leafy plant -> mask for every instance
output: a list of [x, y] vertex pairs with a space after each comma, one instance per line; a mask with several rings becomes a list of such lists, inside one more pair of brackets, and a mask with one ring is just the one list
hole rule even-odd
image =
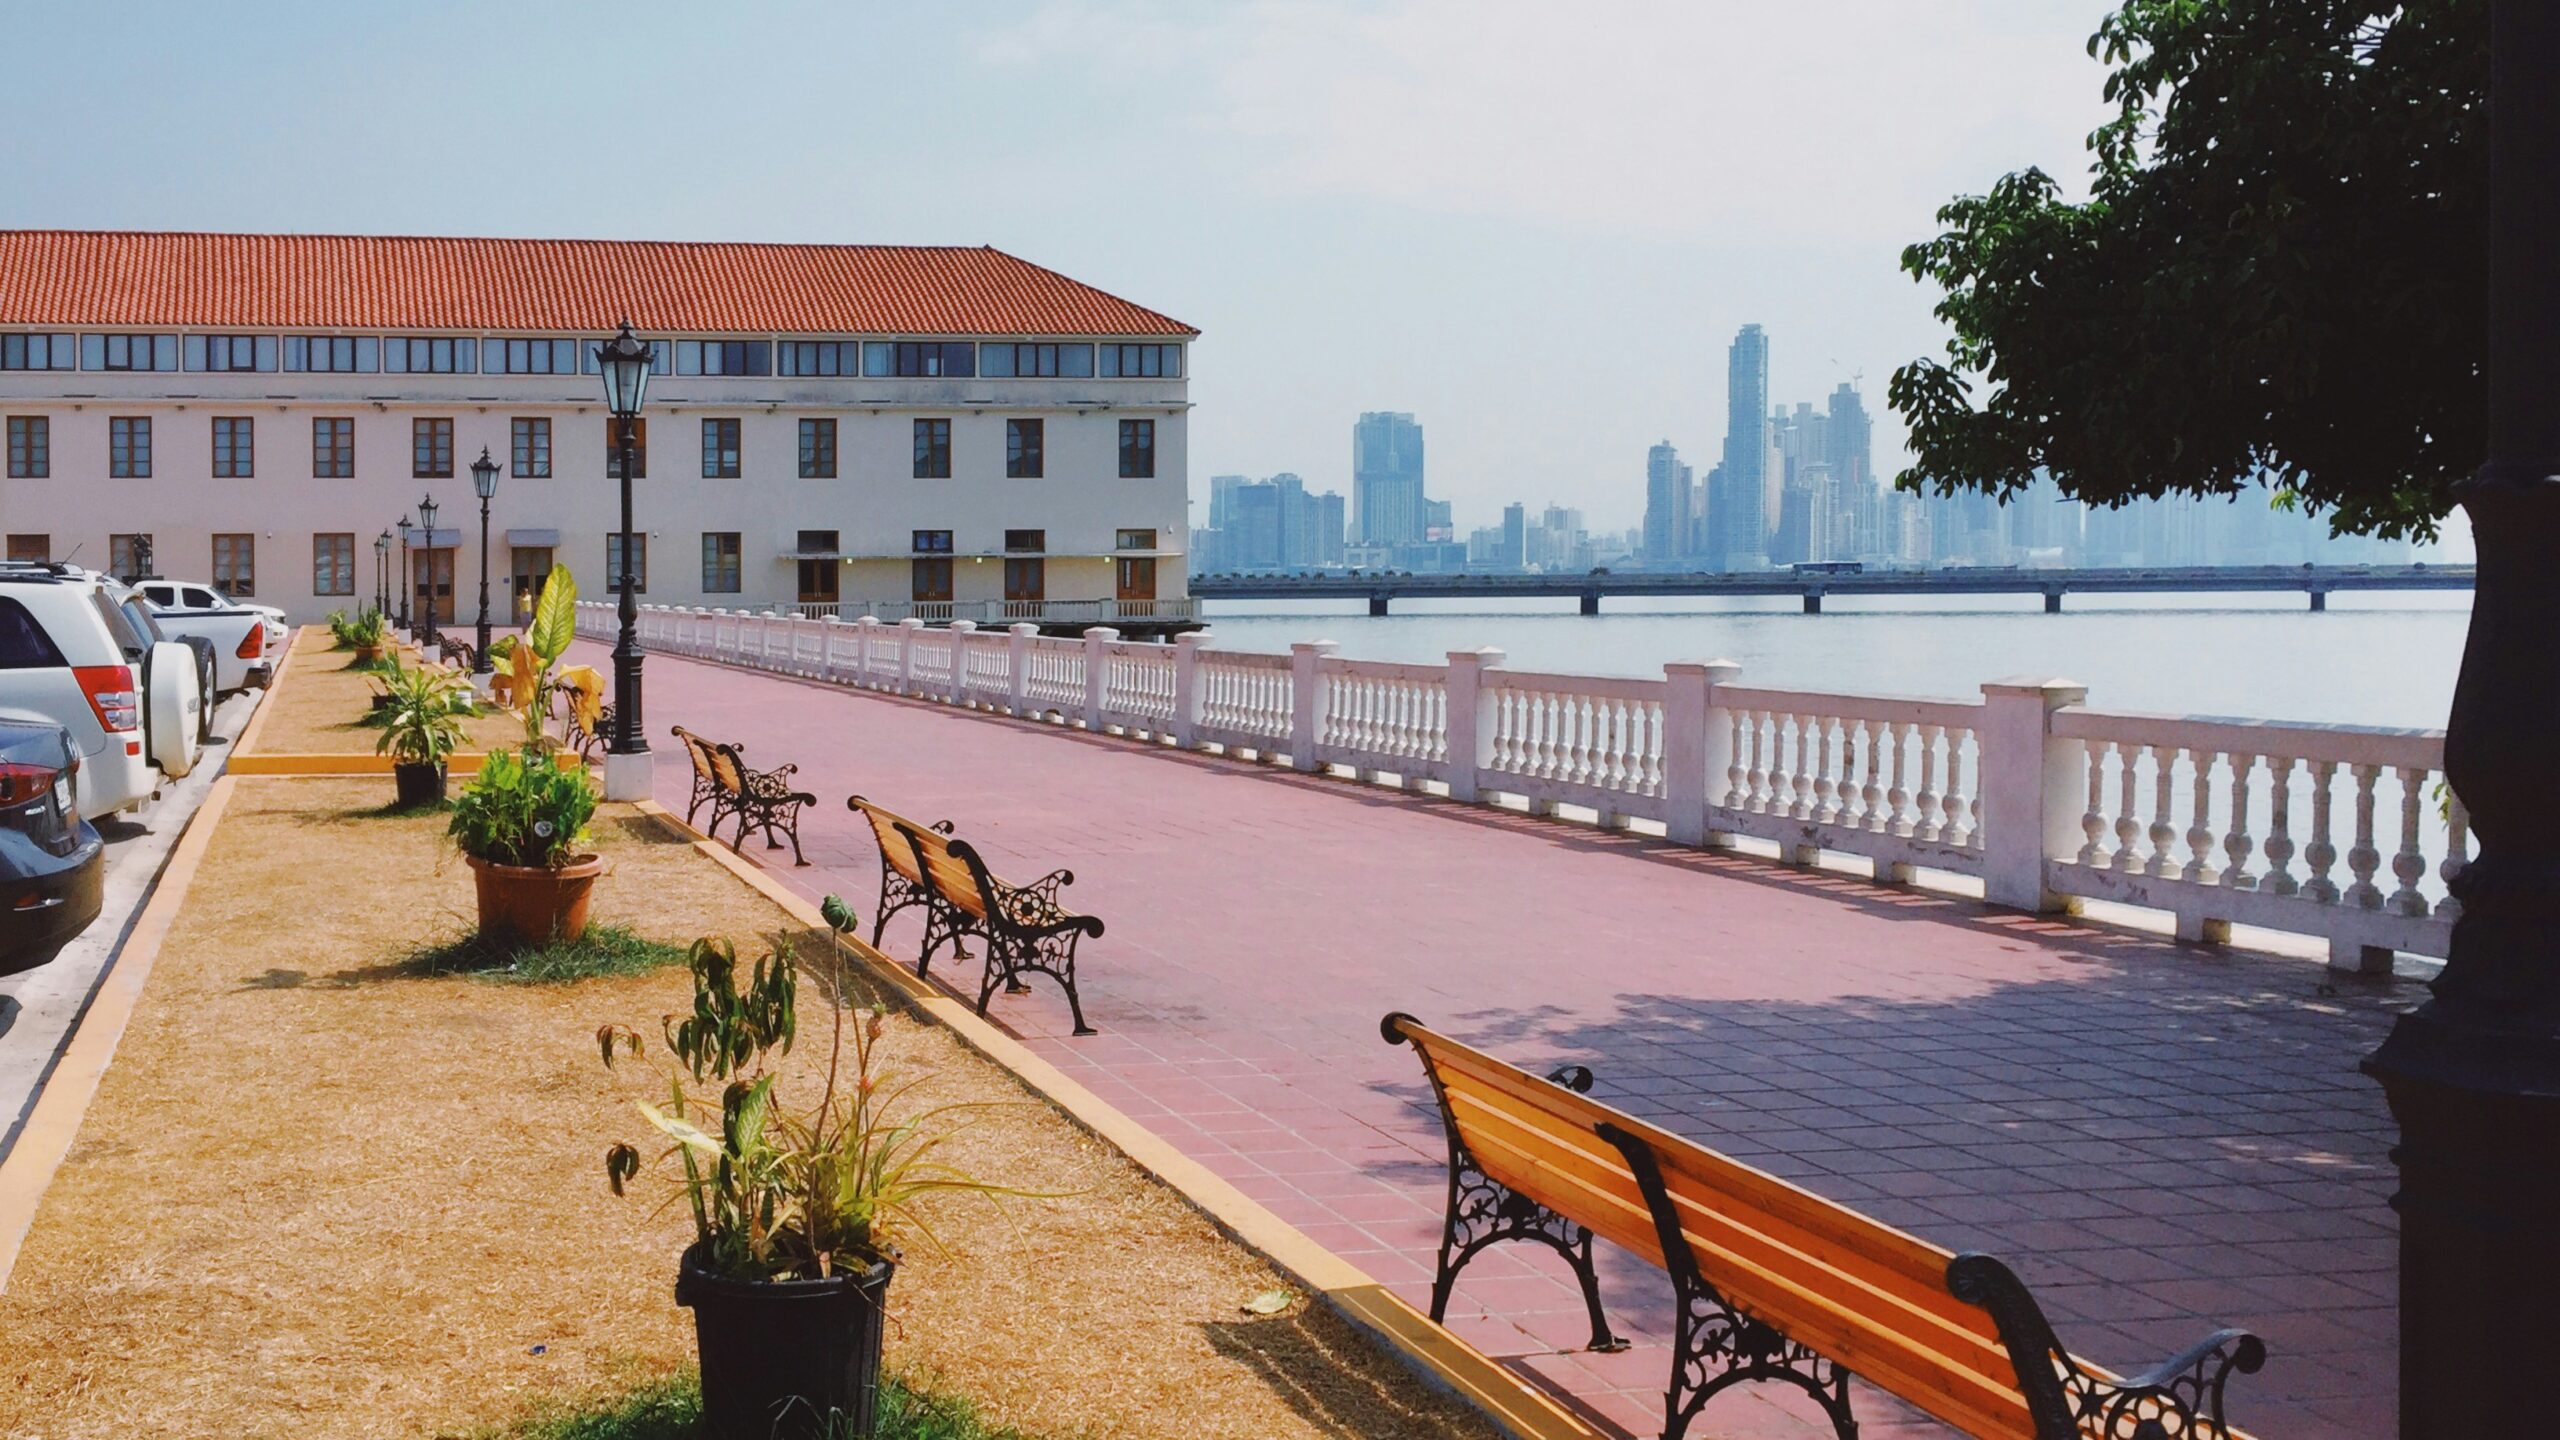
[[388, 695], [391, 701], [375, 753], [390, 753], [399, 764], [428, 765], [444, 763], [462, 739], [462, 719], [475, 712], [468, 683], [459, 675], [440, 666], [402, 667], [394, 656], [390, 669], [378, 679], [379, 693]]
[[490, 751], [470, 785], [456, 798], [447, 833], [464, 853], [490, 864], [557, 869], [571, 862], [589, 839], [587, 828], [598, 803], [595, 789], [583, 769], [560, 767], [551, 751], [538, 749], [521, 751], [501, 749]]
[[[671, 1144], [661, 1157], [679, 1159], [684, 1173], [679, 1192], [689, 1204], [711, 1270], [731, 1278], [773, 1280], [821, 1278], [897, 1256], [897, 1239], [908, 1227], [940, 1247], [914, 1206], [940, 1193], [1029, 1194], [979, 1181], [932, 1157], [966, 1122], [953, 1117], [984, 1106], [955, 1103], [901, 1116], [899, 1102], [919, 1081], [892, 1084], [879, 1062], [886, 1021], [880, 1012], [830, 1003], [834, 1024], [822, 1092], [803, 1113], [781, 1104], [768, 1062], [790, 1051], [798, 1030], [798, 971], [790, 955], [779, 947], [744, 969], [728, 941], [705, 938], [691, 948], [694, 1000], [690, 1013], [663, 1021], [665, 1101], [636, 1108]], [[630, 1027], [607, 1023], [595, 1037], [605, 1065], [644, 1054], [643, 1037]], [[641, 1152], [629, 1144], [615, 1144], [604, 1157], [608, 1180], [617, 1195], [642, 1166]], [[830, 895], [822, 907], [839, 960], [854, 917], [842, 900]], [[845, 1071], [848, 1031], [852, 1045], [850, 1074]]]
[[361, 649], [378, 647], [383, 643], [385, 632], [385, 619], [378, 610], [367, 607], [345, 623], [341, 630], [333, 619], [332, 627], [341, 643], [351, 648]]
[[[566, 690], [571, 716], [583, 730], [593, 734], [601, 712], [602, 678], [590, 667], [574, 666], [553, 674], [557, 662], [575, 638], [576, 583], [569, 567], [555, 566], [548, 574], [534, 608], [532, 623], [507, 651], [513, 702], [525, 723], [527, 750], [546, 749], [558, 743], [544, 731], [557, 692]], [[498, 657], [493, 643], [492, 661]]]
[[350, 618], [347, 612], [342, 608], [332, 610], [325, 618], [325, 622], [333, 637], [334, 648], [350, 648], [347, 634]]

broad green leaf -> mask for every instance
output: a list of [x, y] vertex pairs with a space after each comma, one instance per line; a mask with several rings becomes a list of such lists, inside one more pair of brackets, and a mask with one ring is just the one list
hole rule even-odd
[[555, 566], [549, 573], [540, 595], [528, 637], [534, 649], [546, 664], [557, 659], [568, 647], [574, 635], [576, 591], [574, 579], [567, 566]]

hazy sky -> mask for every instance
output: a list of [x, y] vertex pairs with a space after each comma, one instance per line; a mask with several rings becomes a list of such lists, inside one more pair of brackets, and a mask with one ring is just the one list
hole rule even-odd
[[1814, 400], [1860, 371], [1889, 471], [1900, 433], [1882, 406], [1889, 370], [1940, 343], [1925, 293], [1895, 263], [1946, 197], [2034, 163], [2078, 183], [2102, 74], [2081, 49], [2106, 0], [1686, 0], [1294, 0], [1290, 3], [650, 4], [412, 6], [12, 5], [0, 225], [992, 244], [1197, 324], [1191, 476], [1295, 470], [1317, 488], [1349, 489], [1349, 428], [1361, 409], [1413, 410], [1427, 426], [1431, 493], [1456, 500], [1459, 525], [1491, 523], [1507, 499], [1584, 505], [1596, 526], [1638, 521], [1646, 446], [1664, 437], [1703, 458], [1724, 432], [1724, 347], [1744, 321], [1771, 331], [1773, 400]]

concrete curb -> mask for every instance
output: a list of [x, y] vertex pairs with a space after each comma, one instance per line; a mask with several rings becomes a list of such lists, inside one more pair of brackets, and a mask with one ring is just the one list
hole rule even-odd
[[[1008, 1071], [1090, 1133], [1118, 1149], [1240, 1244], [1259, 1255], [1357, 1328], [1385, 1345], [1425, 1379], [1469, 1401], [1515, 1440], [1596, 1440], [1599, 1431], [1420, 1312], [1357, 1267], [1326, 1250], [1259, 1203], [1075, 1081], [963, 1003], [910, 973], [855, 937], [846, 937], [878, 981], [987, 1059]], [[722, 843], [710, 839], [652, 799], [635, 805], [804, 924], [824, 929], [825, 922], [814, 906]]]

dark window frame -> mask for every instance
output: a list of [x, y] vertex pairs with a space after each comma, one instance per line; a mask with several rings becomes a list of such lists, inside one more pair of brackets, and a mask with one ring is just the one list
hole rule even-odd
[[352, 417], [314, 417], [312, 424], [312, 478], [351, 479], [355, 474], [354, 421]]
[[352, 532], [315, 532], [313, 536], [313, 592], [315, 596], [352, 596], [355, 592], [355, 538]]
[[1151, 419], [1122, 419], [1119, 423], [1119, 478], [1156, 478], [1156, 422]]
[[[230, 598], [254, 598], [256, 590], [255, 534], [250, 532], [218, 532], [211, 536], [211, 588]], [[231, 552], [227, 563], [225, 556], [226, 548]], [[230, 571], [230, 580], [225, 579], [226, 568]]]
[[950, 555], [954, 553], [953, 530], [912, 530], [911, 535], [911, 553], [926, 555]]
[[[607, 533], [605, 540], [606, 556], [605, 569], [607, 594], [621, 594], [619, 579], [623, 533], [617, 530]], [[633, 593], [647, 594], [649, 562], [648, 533], [635, 530], [630, 536], [637, 562], [633, 569]]]
[[6, 476], [13, 479], [50, 479], [50, 437], [49, 416], [12, 415], [7, 418], [7, 453]]
[[951, 479], [951, 420], [947, 418], [919, 418], [913, 421], [914, 455], [912, 479]]
[[707, 594], [742, 594], [742, 532], [701, 532], [702, 550], [702, 593]]
[[510, 477], [521, 479], [546, 479], [552, 476], [553, 439], [551, 417], [512, 417], [510, 423]]
[[152, 478], [152, 416], [120, 416], [110, 418], [110, 441], [109, 478]]
[[802, 417], [798, 425], [799, 447], [798, 475], [804, 479], [839, 479], [839, 427], [836, 417]]
[[449, 479], [453, 477], [455, 421], [449, 417], [413, 417], [413, 479]]
[[[636, 480], [646, 479], [648, 474], [648, 421], [645, 416], [632, 419], [632, 478]], [[609, 414], [605, 419], [605, 478], [618, 480], [620, 476], [620, 456], [618, 446], [617, 422]]]
[[743, 421], [733, 417], [706, 417], [701, 420], [702, 450], [702, 479], [734, 479], [743, 477]]
[[212, 478], [254, 478], [254, 417], [215, 416], [210, 419]]
[[1045, 420], [1036, 416], [1006, 419], [1006, 464], [1005, 473], [1007, 478], [1045, 478]]

